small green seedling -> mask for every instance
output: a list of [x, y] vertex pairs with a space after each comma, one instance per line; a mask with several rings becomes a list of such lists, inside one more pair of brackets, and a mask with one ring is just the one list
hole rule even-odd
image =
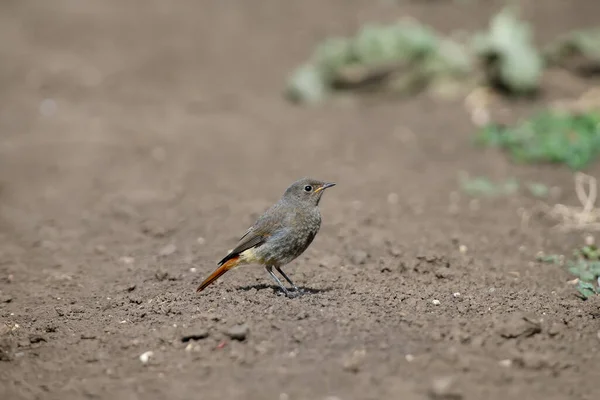
[[517, 180], [513, 178], [509, 178], [505, 182], [495, 183], [485, 177], [479, 177], [469, 178], [465, 176], [460, 176], [460, 184], [463, 191], [472, 196], [486, 196], [491, 197], [515, 194], [519, 188], [519, 184]]
[[598, 286], [598, 279], [600, 276], [600, 251], [595, 245], [589, 245], [575, 250], [573, 254], [575, 259], [567, 261], [567, 266], [570, 273], [577, 277], [579, 280], [577, 288], [581, 297], [585, 299], [596, 294], [600, 294], [600, 289]]
[[487, 125], [479, 133], [476, 139], [478, 143], [489, 146], [502, 148], [508, 151], [515, 162], [532, 163], [554, 163], [565, 164], [574, 170], [579, 170], [589, 165], [600, 153], [600, 112], [592, 112], [574, 114], [547, 110], [540, 112], [515, 127], [504, 127], [494, 124]]

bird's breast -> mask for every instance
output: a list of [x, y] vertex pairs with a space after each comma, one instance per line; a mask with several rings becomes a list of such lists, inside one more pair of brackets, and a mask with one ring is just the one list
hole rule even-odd
[[287, 264], [304, 252], [311, 243], [318, 232], [321, 224], [321, 219], [319, 213], [300, 213], [296, 212], [290, 219], [284, 228], [279, 233], [274, 235], [263, 245], [257, 251], [257, 256], [264, 259], [267, 264], [282, 265]]

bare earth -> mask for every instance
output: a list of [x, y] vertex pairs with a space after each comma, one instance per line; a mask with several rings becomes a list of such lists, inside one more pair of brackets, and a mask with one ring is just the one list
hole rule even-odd
[[[550, 222], [534, 218], [525, 226], [518, 211], [536, 203], [525, 194], [473, 204], [459, 189], [459, 171], [501, 179], [512, 176], [562, 188], [561, 203], [576, 204], [571, 174], [564, 168], [516, 166], [499, 152], [475, 149], [470, 142], [474, 129], [461, 100], [448, 102], [425, 97], [394, 102], [344, 101], [310, 109], [289, 105], [280, 94], [288, 73], [308, 56], [316, 42], [330, 34], [350, 34], [365, 20], [389, 21], [408, 15], [446, 32], [482, 28], [501, 3], [497, 1], [239, 1], [4, 0], [0, 6], [0, 317], [0, 391], [2, 399], [503, 399], [590, 399], [598, 397], [600, 301], [579, 301], [562, 267], [532, 263], [538, 250], [568, 254], [583, 235], [552, 232]], [[306, 175], [339, 183], [322, 200], [323, 227], [310, 249], [287, 268], [289, 276], [312, 293], [294, 300], [278, 296], [266, 272], [258, 266], [232, 271], [200, 295], [194, 289], [247, 228], [296, 179]], [[588, 27], [599, 20], [600, 1], [533, 0], [525, 2], [525, 16], [536, 24], [536, 38], [543, 43], [570, 29]], [[562, 80], [533, 107], [551, 99], [579, 93]], [[236, 324], [247, 324], [248, 332], [244, 341], [231, 340], [225, 333]], [[510, 108], [517, 115], [533, 106], [519, 102]], [[139, 357], [148, 350], [154, 353], [144, 365]], [[186, 335], [209, 336], [183, 343]]]

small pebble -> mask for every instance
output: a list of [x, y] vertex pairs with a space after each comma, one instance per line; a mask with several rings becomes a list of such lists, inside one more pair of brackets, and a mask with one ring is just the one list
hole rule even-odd
[[461, 296], [461, 293], [459, 292], [455, 292], [454, 294], [453, 292], [453, 297], [457, 298]]
[[197, 271], [198, 270], [194, 267], [193, 267], [188, 270], [192, 273], [196, 273]]
[[344, 360], [343, 365], [343, 369], [350, 372], [355, 373], [359, 372], [361, 366], [366, 355], [366, 350], [355, 350], [351, 355]]
[[595, 238], [593, 236], [589, 235], [588, 234], [585, 238], [585, 242], [587, 246], [592, 246], [595, 242]]
[[441, 378], [437, 378], [432, 381], [429, 393], [431, 399], [457, 400], [461, 400], [463, 396], [456, 386], [456, 380], [451, 377], [443, 377]]
[[155, 278], [159, 281], [163, 281], [169, 278], [169, 274], [167, 271], [160, 269], [155, 274]]
[[230, 328], [225, 332], [227, 336], [229, 336], [231, 339], [241, 341], [245, 340], [249, 332], [249, 328], [247, 324], [239, 324], [241, 325], [236, 325]]
[[192, 341], [188, 343], [185, 349], [186, 352], [196, 352], [200, 350], [200, 346], [194, 342]]
[[159, 252], [159, 256], [164, 257], [168, 256], [176, 252], [177, 248], [174, 244], [171, 243], [163, 247]]
[[432, 304], [436, 305], [440, 305], [440, 301], [436, 299], [434, 299], [433, 301], [432, 299]]
[[464, 245], [460, 245], [459, 248], [459, 252], [462, 254], [466, 254], [467, 250], [468, 250], [467, 246]]
[[512, 360], [508, 359], [504, 359], [504, 360], [499, 361], [499, 365], [506, 368], [510, 367], [512, 364]]
[[146, 352], [145, 352], [139, 356], [140, 361], [144, 364], [146, 364], [149, 362], [150, 358], [154, 356], [154, 354], [152, 351], [148, 351]]
[[555, 336], [559, 335], [561, 333], [563, 325], [558, 323], [553, 323], [548, 329], [547, 331], [548, 335], [552, 337]]
[[403, 253], [402, 249], [398, 247], [390, 247], [388, 251], [390, 255], [394, 257], [398, 257], [402, 255]]
[[407, 354], [405, 357], [405, 358], [407, 362], [411, 362], [414, 361], [415, 357], [415, 356], [411, 354]]
[[135, 259], [132, 257], [124, 256], [119, 259], [119, 260], [121, 263], [129, 265], [134, 263]]
[[361, 265], [365, 264], [369, 256], [365, 251], [359, 250], [357, 250], [352, 253], [351, 258], [351, 262], [356, 265]]

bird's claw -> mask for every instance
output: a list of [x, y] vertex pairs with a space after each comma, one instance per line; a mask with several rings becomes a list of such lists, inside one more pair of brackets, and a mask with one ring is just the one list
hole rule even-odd
[[283, 289], [281, 290], [276, 293], [280, 296], [284, 296], [291, 299], [299, 297], [307, 293], [303, 289], [298, 289], [291, 291], [287, 289]]
[[290, 292], [288, 291], [286, 295], [287, 297], [291, 299], [299, 297], [303, 295], [305, 293], [302, 291], [296, 291]]

